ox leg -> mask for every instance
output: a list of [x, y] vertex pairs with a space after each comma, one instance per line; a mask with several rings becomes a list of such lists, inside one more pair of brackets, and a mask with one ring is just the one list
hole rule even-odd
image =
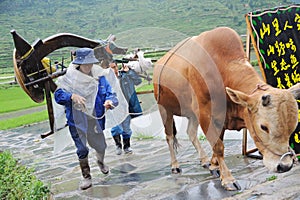
[[[222, 185], [226, 190], [239, 190], [242, 188], [241, 187], [232, 175], [227, 166], [224, 159], [224, 145], [222, 139], [223, 139], [224, 131], [221, 127], [219, 128], [218, 128], [214, 126], [207, 127], [209, 126], [203, 126], [202, 128], [205, 133], [206, 137], [210, 144], [213, 150], [213, 156], [212, 154], [211, 164], [209, 168], [210, 170], [214, 170], [218, 168], [219, 168], [220, 172], [220, 177]], [[204, 125], [210, 123], [201, 123]], [[207, 119], [205, 120], [209, 121], [211, 120]], [[203, 117], [202, 120], [204, 120]]]
[[[218, 164], [217, 154], [216, 154], [213, 152], [211, 160], [210, 164], [211, 162], [211, 164], [209, 168], [209, 169], [211, 173], [214, 177], [220, 177], [219, 162]], [[224, 131], [224, 129], [221, 133], [222, 134], [218, 137], [223, 141]]]
[[199, 156], [200, 162], [200, 163], [204, 168], [208, 168], [210, 164], [209, 159], [207, 156], [206, 152], [205, 152], [200, 143], [198, 138], [197, 137], [198, 122], [196, 118], [197, 117], [191, 117], [189, 118], [188, 119], [188, 123], [187, 132], [189, 136], [189, 138], [197, 151]]
[[240, 190], [241, 188], [241, 187], [232, 175], [227, 166], [224, 159], [224, 146], [223, 141], [219, 138], [215, 141], [212, 142], [209, 140], [212, 146], [213, 150], [212, 165], [211, 164], [212, 168], [216, 163], [219, 165], [220, 173], [220, 177], [222, 184], [223, 187], [227, 190]]
[[214, 153], [213, 153], [210, 163], [209, 169], [211, 174], [215, 177], [218, 178], [216, 177], [220, 177], [220, 173], [219, 166], [216, 154]]
[[176, 174], [181, 173], [181, 169], [179, 168], [179, 164], [176, 157], [176, 153], [175, 150], [177, 150], [178, 144], [178, 142], [176, 136], [176, 130], [174, 121], [173, 116], [173, 114], [169, 113], [168, 113], [165, 119], [166, 119], [164, 126], [165, 126], [166, 141], [167, 141], [170, 153], [171, 161], [171, 169], [173, 174]]

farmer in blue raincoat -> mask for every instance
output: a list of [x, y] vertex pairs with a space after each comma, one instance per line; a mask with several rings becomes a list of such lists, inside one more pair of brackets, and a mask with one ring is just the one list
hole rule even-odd
[[67, 121], [71, 135], [77, 149], [77, 154], [83, 178], [80, 184], [80, 188], [84, 190], [92, 186], [92, 182], [90, 173], [90, 169], [88, 159], [89, 150], [86, 143], [96, 151], [97, 163], [99, 166], [102, 173], [105, 174], [109, 173], [109, 168], [104, 163], [105, 150], [107, 146], [103, 132], [105, 123], [104, 113], [106, 109], [111, 109], [118, 105], [118, 100], [110, 85], [106, 79], [101, 73], [103, 70], [99, 65], [93, 65], [100, 62], [95, 58], [93, 49], [87, 48], [80, 48], [76, 50], [76, 57], [75, 59], [68, 68], [66, 74], [58, 79], [58, 89], [54, 92], [55, 100], [58, 104], [64, 105], [65, 108]]

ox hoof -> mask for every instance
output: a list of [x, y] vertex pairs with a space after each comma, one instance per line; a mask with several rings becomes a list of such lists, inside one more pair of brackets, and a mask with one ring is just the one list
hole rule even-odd
[[223, 186], [226, 190], [231, 191], [241, 190], [241, 187], [237, 181], [231, 183], [225, 184]]
[[215, 170], [210, 170], [211, 175], [216, 178], [220, 177], [220, 173], [219, 169], [213, 169]]
[[172, 168], [171, 172], [172, 170], [172, 174], [181, 174], [182, 170], [179, 168]]
[[209, 169], [210, 163], [205, 163], [200, 166], [204, 167], [202, 168]]

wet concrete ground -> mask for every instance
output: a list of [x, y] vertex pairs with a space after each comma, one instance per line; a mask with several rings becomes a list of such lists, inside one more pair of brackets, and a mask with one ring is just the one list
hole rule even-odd
[[[134, 151], [133, 155], [115, 155], [114, 143], [111, 137], [106, 137], [108, 146], [105, 160], [110, 168], [110, 174], [102, 175], [95, 161], [95, 154], [91, 149], [90, 156], [91, 173], [93, 178], [93, 187], [85, 191], [78, 190], [78, 184], [81, 179], [81, 175], [74, 146], [70, 145], [57, 155], [53, 155], [53, 135], [44, 139], [40, 139], [40, 134], [49, 130], [48, 122], [6, 131], [0, 131], [0, 150], [9, 150], [26, 166], [34, 168], [39, 179], [50, 185], [53, 199], [75, 200], [80, 199], [115, 199], [134, 200], [155, 199], [172, 200], [218, 199], [300, 199], [299, 187], [300, 183], [300, 168], [298, 164], [291, 171], [281, 174], [269, 172], [263, 165], [261, 160], [241, 156], [241, 140], [225, 139], [225, 160], [233, 175], [242, 187], [242, 191], [224, 191], [219, 180], [211, 176], [208, 170], [204, 169], [200, 166], [196, 151], [190, 142], [183, 138], [179, 139], [180, 147], [177, 157], [182, 169], [182, 175], [170, 175], [170, 158], [168, 148], [165, 140], [158, 137], [146, 140], [133, 139], [132, 144]], [[210, 148], [206, 141], [202, 141], [203, 146], [211, 156]], [[278, 177], [270, 182], [266, 180], [274, 175]]]

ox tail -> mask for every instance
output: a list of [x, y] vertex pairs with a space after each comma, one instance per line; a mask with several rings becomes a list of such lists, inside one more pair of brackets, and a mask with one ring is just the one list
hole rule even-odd
[[178, 146], [179, 148], [180, 146], [178, 142], [178, 139], [176, 138], [177, 130], [176, 128], [174, 118], [173, 120], [173, 139], [174, 143], [173, 141], [173, 147], [176, 153], [178, 153], [177, 148], [178, 150]]

